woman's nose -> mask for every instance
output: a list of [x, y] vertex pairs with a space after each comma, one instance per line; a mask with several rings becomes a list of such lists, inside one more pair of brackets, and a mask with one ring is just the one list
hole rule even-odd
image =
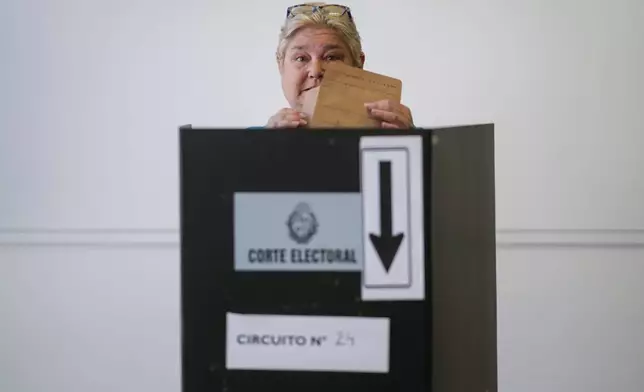
[[309, 76], [310, 78], [319, 79], [323, 77], [324, 73], [324, 71], [323, 62], [315, 60], [310, 62]]

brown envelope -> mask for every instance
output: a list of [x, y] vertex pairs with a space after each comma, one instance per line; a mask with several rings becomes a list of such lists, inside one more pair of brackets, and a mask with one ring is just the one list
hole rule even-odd
[[325, 68], [324, 76], [320, 86], [307, 92], [303, 101], [302, 110], [309, 118], [308, 127], [326, 128], [337, 127], [353, 128], [376, 127], [378, 122], [369, 118], [364, 103], [386, 99], [390, 99], [399, 103], [401, 99], [402, 82], [397, 79], [367, 71], [341, 63], [330, 63]]

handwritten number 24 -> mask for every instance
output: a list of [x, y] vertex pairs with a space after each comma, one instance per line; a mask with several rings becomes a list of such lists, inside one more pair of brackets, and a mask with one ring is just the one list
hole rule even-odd
[[354, 342], [354, 337], [349, 333], [342, 331], [338, 331], [337, 334], [336, 346], [353, 346], [355, 341]]

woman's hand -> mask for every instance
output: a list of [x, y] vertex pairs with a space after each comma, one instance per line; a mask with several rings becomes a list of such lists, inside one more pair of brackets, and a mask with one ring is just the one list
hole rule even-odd
[[270, 118], [266, 126], [268, 128], [293, 128], [302, 127], [307, 124], [306, 115], [293, 109], [289, 108], [283, 108]]
[[409, 129], [414, 127], [412, 115], [410, 109], [405, 105], [389, 100], [383, 100], [369, 103], [365, 103], [369, 116], [374, 119], [380, 122], [380, 127], [383, 128]]

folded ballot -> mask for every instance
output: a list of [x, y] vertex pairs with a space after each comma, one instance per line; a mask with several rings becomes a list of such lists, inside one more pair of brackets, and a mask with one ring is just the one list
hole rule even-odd
[[308, 128], [328, 128], [335, 127], [354, 128], [377, 127], [377, 121], [370, 118], [364, 104], [370, 102], [387, 99], [397, 102], [401, 101], [402, 82], [398, 79], [393, 78], [368, 71], [341, 63], [330, 63], [326, 66], [323, 79], [319, 87], [309, 90], [305, 95], [301, 110], [309, 117]]

